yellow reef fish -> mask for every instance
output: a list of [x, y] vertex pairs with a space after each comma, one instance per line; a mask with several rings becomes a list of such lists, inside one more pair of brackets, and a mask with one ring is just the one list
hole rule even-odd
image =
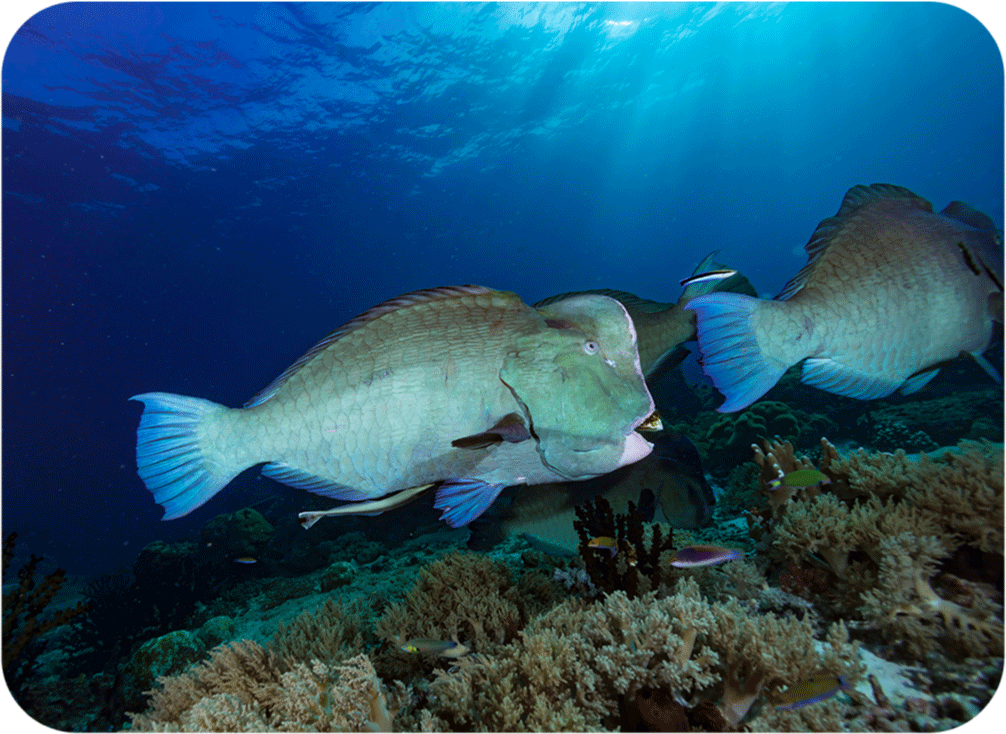
[[832, 483], [828, 476], [819, 471], [810, 469], [804, 469], [791, 472], [781, 477], [774, 479], [769, 482], [770, 489], [776, 489], [782, 486], [800, 488], [805, 488]]
[[617, 552], [617, 540], [612, 537], [601, 536], [593, 538], [588, 542], [587, 546], [590, 548], [606, 549], [610, 551], [610, 556], [615, 556]]
[[322, 340], [241, 409], [232, 409], [206, 400], [158, 392], [133, 396], [144, 403], [137, 439], [137, 471], [169, 519], [181, 517], [205, 503], [245, 469], [265, 461], [264, 474], [283, 483], [351, 504], [326, 511], [301, 513], [301, 524], [307, 528], [324, 515], [378, 513], [409, 501], [436, 485], [435, 504], [448, 524], [459, 528], [480, 515], [506, 486], [589, 479], [634, 462], [649, 454], [653, 446], [635, 431], [655, 410], [640, 368], [634, 328], [626, 309], [616, 300], [596, 294], [571, 297], [540, 308], [530, 308], [515, 294], [468, 284], [420, 291], [394, 298], [363, 313]]
[[844, 677], [840, 676], [824, 676], [812, 678], [804, 682], [789, 688], [778, 696], [779, 704], [775, 706], [776, 710], [790, 710], [800, 708], [830, 698], [842, 690], [847, 690], [849, 686]]
[[836, 216], [822, 221], [806, 247], [809, 261], [773, 301], [726, 293], [698, 295], [685, 308], [695, 311], [702, 368], [726, 399], [717, 410], [730, 413], [746, 407], [768, 391], [790, 366], [803, 361], [802, 382], [833, 393], [865, 400], [885, 397], [900, 388], [903, 393], [915, 392], [935, 376], [941, 364], [967, 352], [999, 382], [1000, 378], [982, 355], [993, 335], [993, 321], [1003, 321], [1003, 256], [1001, 236], [989, 217], [958, 201], [936, 214], [930, 202], [903, 188], [885, 183], [850, 188]]
[[400, 649], [405, 652], [415, 654], [422, 654], [447, 658], [459, 658], [465, 656], [469, 651], [467, 647], [453, 640], [417, 639], [410, 639], [401, 645]]

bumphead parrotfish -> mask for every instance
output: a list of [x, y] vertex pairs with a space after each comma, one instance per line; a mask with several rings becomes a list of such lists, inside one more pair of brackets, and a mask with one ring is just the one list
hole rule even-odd
[[675, 528], [698, 529], [711, 519], [715, 497], [706, 479], [700, 455], [692, 442], [682, 434], [667, 430], [650, 437], [654, 447], [653, 452], [640, 461], [589, 481], [538, 485], [533, 492], [507, 490], [486, 515], [470, 527], [472, 534], [468, 544], [472, 550], [487, 550], [507, 537], [520, 536], [533, 546], [554, 555], [576, 556], [579, 538], [573, 524], [576, 519], [575, 508], [602, 494], [616, 513], [626, 513], [630, 501], [634, 503], [642, 520], [666, 523]]
[[772, 301], [725, 293], [699, 295], [685, 307], [696, 312], [702, 368], [727, 400], [717, 409], [726, 413], [743, 409], [769, 390], [789, 367], [803, 360], [802, 382], [836, 394], [861, 399], [883, 398], [899, 388], [906, 394], [918, 390], [937, 374], [940, 364], [967, 352], [996, 379], [1000, 378], [982, 356], [992, 337], [994, 320], [1003, 321], [1003, 258], [1001, 237], [989, 217], [958, 201], [935, 213], [930, 202], [901, 187], [888, 184], [858, 185], [848, 191], [836, 216], [822, 221], [806, 247], [809, 262]]
[[648, 300], [624, 291], [609, 289], [602, 289], [559, 294], [536, 303], [534, 307], [542, 307], [573, 296], [588, 294], [604, 295], [616, 299], [625, 307], [632, 319], [637, 335], [637, 346], [642, 370], [647, 383], [652, 386], [688, 355], [690, 351], [682, 345], [696, 338], [696, 314], [684, 308], [692, 299], [706, 293], [726, 291], [751, 295], [757, 294], [746, 277], [732, 270], [726, 270], [714, 260], [718, 252], [712, 252], [696, 268], [693, 275], [681, 282], [688, 283], [676, 304]]
[[601, 295], [584, 295], [534, 310], [514, 294], [471, 285], [425, 290], [403, 295], [372, 308], [324, 338], [240, 410], [201, 399], [155, 392], [134, 396], [146, 405], [138, 428], [137, 459], [138, 473], [170, 519], [186, 515], [210, 499], [244, 469], [265, 461], [264, 474], [286, 484], [335, 499], [359, 503], [324, 512], [300, 514], [306, 528], [325, 514], [377, 513], [408, 501], [437, 484], [435, 505], [452, 527], [465, 525], [484, 511], [505, 486], [593, 478], [645, 457], [653, 446], [634, 430], [655, 410], [641, 373], [632, 322], [622, 304]]

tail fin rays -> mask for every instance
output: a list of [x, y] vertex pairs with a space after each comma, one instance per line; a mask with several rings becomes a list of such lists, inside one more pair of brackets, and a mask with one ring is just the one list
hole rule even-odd
[[209, 500], [233, 479], [245, 467], [221, 471], [221, 463], [206, 455], [199, 444], [199, 426], [208, 415], [228, 409], [212, 401], [160, 392], [137, 394], [129, 399], [145, 403], [137, 433], [136, 457], [138, 473], [155, 501], [166, 510], [162, 520], [174, 519], [188, 514]]
[[716, 409], [720, 412], [733, 412], [743, 409], [757, 400], [776, 383], [788, 367], [775, 360], [766, 359], [758, 345], [751, 323], [751, 316], [763, 301], [759, 299], [733, 293], [713, 293], [694, 297], [685, 308], [696, 311], [698, 338], [702, 369], [727, 400]]

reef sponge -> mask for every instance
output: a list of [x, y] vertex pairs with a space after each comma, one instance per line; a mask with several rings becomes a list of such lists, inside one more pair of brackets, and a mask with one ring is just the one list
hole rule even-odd
[[759, 696], [816, 674], [846, 674], [854, 681], [862, 672], [843, 626], [832, 627], [823, 643], [814, 639], [811, 623], [751, 612], [746, 604], [706, 602], [693, 578], [678, 581], [673, 594], [661, 599], [655, 592], [630, 600], [624, 592], [613, 592], [594, 604], [571, 599], [529, 624], [514, 643], [495, 649], [492, 654], [462, 660], [454, 671], [439, 672], [430, 687], [431, 710], [437, 726], [492, 731], [598, 730], [625, 727], [640, 716], [630, 716], [630, 709], [652, 715], [654, 702], [674, 700], [682, 706], [679, 714], [694, 722], [699, 715], [708, 721], [709, 708], [718, 701], [721, 720], [736, 728]]
[[378, 678], [367, 656], [359, 655], [338, 666], [329, 666], [315, 659], [310, 665], [301, 662], [287, 666], [269, 651], [253, 641], [244, 640], [213, 649], [209, 660], [183, 674], [158, 679], [162, 687], [153, 691], [150, 705], [145, 713], [130, 713], [133, 730], [225, 731], [390, 731], [397, 707], [407, 696], [407, 690], [399, 683], [391, 697], [393, 701], [389, 709], [388, 693]]

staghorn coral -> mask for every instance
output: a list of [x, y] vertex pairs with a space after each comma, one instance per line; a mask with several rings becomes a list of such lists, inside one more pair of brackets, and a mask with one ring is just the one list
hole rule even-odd
[[622, 701], [635, 702], [638, 695], [646, 701], [673, 699], [684, 706], [690, 719], [716, 701], [730, 726], [737, 727], [759, 694], [794, 684], [805, 677], [823, 672], [847, 674], [853, 680], [860, 675], [855, 646], [849, 644], [844, 626], [833, 626], [824, 642], [815, 641], [810, 623], [755, 613], [736, 601], [711, 603], [702, 598], [694, 579], [681, 579], [670, 596], [658, 599], [655, 591], [632, 600], [623, 591], [610, 594], [593, 604], [571, 599], [528, 625], [513, 644], [495, 649], [492, 654], [461, 661], [455, 672], [439, 672], [430, 687], [430, 708], [438, 727], [493, 731], [592, 730], [626, 725]]
[[[268, 650], [249, 639], [213, 649], [209, 660], [180, 675], [159, 678], [161, 688], [151, 691], [151, 702], [146, 712], [130, 714], [133, 730], [149, 731], [391, 731], [395, 714], [389, 710], [386, 692], [366, 655], [359, 655], [338, 666], [330, 666], [315, 659], [310, 665], [300, 662], [287, 666]], [[394, 711], [409, 693], [399, 682], [392, 697]]]

